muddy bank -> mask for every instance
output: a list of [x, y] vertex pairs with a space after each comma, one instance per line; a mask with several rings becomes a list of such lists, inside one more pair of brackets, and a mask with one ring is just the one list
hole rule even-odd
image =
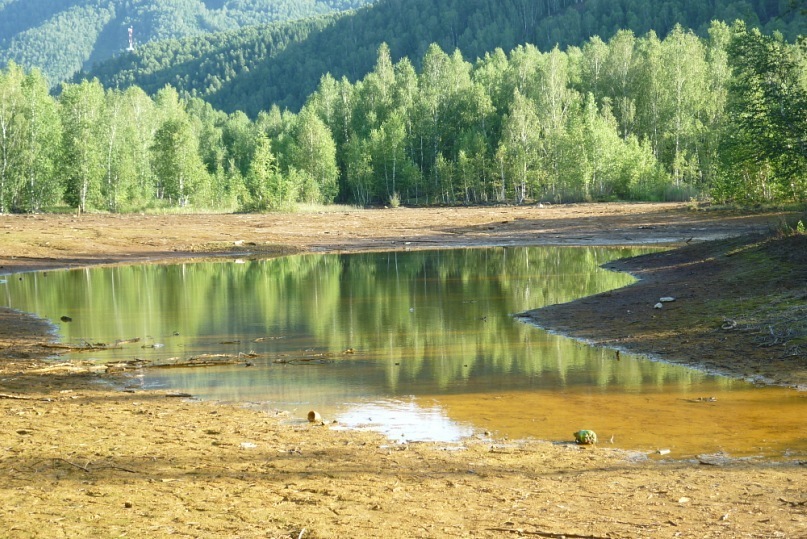
[[[461, 444], [394, 444], [374, 433], [336, 431], [325, 417], [325, 424], [218, 403], [198, 402], [137, 389], [132, 379], [64, 371], [42, 374], [40, 360], [53, 351], [43, 346], [51, 337], [47, 322], [0, 309], [0, 527], [5, 537], [270, 537], [287, 538], [464, 537], [483, 538], [524, 537], [634, 538], [639, 537], [798, 537], [807, 536], [807, 466], [800, 462], [735, 461], [707, 456], [691, 461], [662, 461], [601, 446], [593, 448], [561, 443], [474, 438]], [[198, 257], [218, 253], [370, 250], [520, 244], [591, 244], [703, 240], [769, 230], [782, 215], [694, 211], [683, 205], [601, 205], [547, 208], [489, 208], [347, 212], [311, 215], [211, 216], [0, 216], [0, 272]], [[558, 328], [593, 332], [615, 326], [602, 343], [652, 348], [653, 352], [687, 361], [681, 349], [711, 352], [710, 368], [737, 367], [737, 350], [759, 348], [789, 376], [786, 383], [799, 383], [798, 363], [779, 358], [800, 348], [799, 338], [765, 343], [764, 324], [765, 306], [747, 299], [748, 309], [711, 312], [713, 292], [725, 289], [728, 298], [752, 289], [775, 291], [780, 305], [798, 311], [804, 259], [790, 256], [799, 243], [764, 252], [740, 241], [716, 258], [707, 244], [693, 245], [686, 250], [618, 264], [644, 278], [636, 287], [546, 311]], [[770, 283], [770, 265], [746, 264], [743, 274], [724, 265], [740, 255], [757, 262], [777, 251], [776, 266], [793, 265]], [[659, 312], [652, 309], [655, 296], [678, 296]], [[693, 324], [693, 308], [703, 301], [702, 323]], [[572, 314], [580, 308], [601, 313], [591, 318]], [[774, 376], [748, 367], [750, 374]], [[775, 335], [797, 335], [778, 328]]]
[[764, 234], [689, 245], [669, 251], [610, 263], [607, 268], [633, 273], [640, 281], [626, 288], [560, 305], [550, 306], [525, 313], [526, 317], [540, 326], [597, 344], [649, 355], [662, 360], [763, 383], [807, 387], [807, 235], [785, 236]]
[[525, 536], [603, 538], [670, 537], [800, 537], [807, 531], [804, 465], [754, 462], [651, 462], [623, 452], [530, 441], [469, 440], [462, 444], [395, 444], [370, 433], [338, 431], [304, 422], [280, 423], [288, 418], [215, 403], [190, 402], [153, 392], [125, 393], [108, 389], [83, 377], [72, 382], [28, 390], [18, 400], [0, 399], [4, 430], [0, 461], [0, 524], [6, 537], [279, 537], [288, 538], [459, 537], [488, 538]]
[[0, 215], [0, 275], [24, 271], [81, 267], [101, 264], [140, 263], [224, 255], [249, 255], [270, 256], [296, 252], [344, 252], [472, 247], [499, 245], [618, 245], [672, 243], [706, 240], [768, 230], [784, 218], [783, 212], [769, 211], [747, 214], [734, 211], [697, 209], [684, 204], [634, 204], [614, 203], [553, 206], [500, 206], [459, 208], [355, 210], [336, 208], [320, 212], [291, 214], [195, 215]]
[[[665, 245], [684, 249], [611, 264], [612, 268], [633, 273], [643, 281], [624, 290], [527, 313], [539, 325], [580, 338], [734, 376], [787, 385], [807, 384], [804, 362], [806, 344], [798, 320], [803, 314], [797, 307], [805, 282], [800, 258], [778, 264], [806, 251], [798, 243], [803, 235], [747, 249], [761, 239], [732, 240], [725, 243], [708, 243], [717, 239], [771, 234], [786, 219], [786, 213], [771, 211], [749, 213], [697, 208], [684, 204], [619, 204], [549, 206], [367, 210], [333, 209], [327, 212], [255, 215], [68, 215], [0, 216], [0, 275], [12, 280], [18, 272], [108, 264], [156, 263], [221, 256], [278, 256], [298, 252], [346, 252], [425, 249], [501, 245]], [[42, 358], [55, 352], [41, 345], [48, 327], [0, 307], [0, 369], [5, 358]], [[775, 295], [789, 310], [779, 322], [774, 308], [763, 309]], [[653, 310], [660, 297], [673, 296], [678, 300]], [[766, 260], [765, 266], [755, 266], [757, 258]], [[758, 269], [749, 282], [750, 267]], [[755, 299], [743, 297], [750, 291]]]

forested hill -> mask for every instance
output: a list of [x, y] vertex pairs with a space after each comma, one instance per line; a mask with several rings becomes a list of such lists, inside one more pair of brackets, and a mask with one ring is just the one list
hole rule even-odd
[[[151, 43], [132, 52], [109, 60], [97, 66], [91, 73], [91, 77], [100, 79], [106, 87], [126, 88], [136, 86], [153, 95], [168, 84], [193, 97], [206, 97], [217, 94], [225, 82], [246, 74], [267, 59], [276, 56], [292, 44], [299, 44], [314, 34], [334, 24], [342, 14], [332, 14], [290, 22], [251, 26], [229, 32], [222, 32], [191, 37], [180, 40], [165, 40]], [[90, 76], [79, 72], [74, 79], [79, 81]]]
[[[499, 47], [507, 51], [521, 43], [531, 43], [546, 51], [555, 46], [580, 45], [592, 35], [608, 40], [619, 29], [629, 29], [639, 36], [651, 30], [664, 37], [677, 23], [704, 35], [711, 20], [733, 21], [741, 19], [768, 32], [778, 30], [791, 39], [804, 30], [804, 19], [779, 11], [787, 9], [787, 2], [766, 0], [380, 0], [370, 7], [333, 21], [320, 31], [309, 26], [298, 26], [295, 31], [272, 28], [223, 35], [204, 40], [190, 40], [159, 44], [141, 50], [135, 55], [120, 58], [90, 73], [108, 86], [122, 87], [134, 84], [152, 92], [166, 84], [172, 84], [182, 92], [202, 97], [218, 108], [227, 111], [243, 110], [252, 116], [274, 104], [297, 110], [327, 71], [338, 80], [343, 76], [357, 81], [372, 69], [381, 42], [388, 43], [393, 61], [407, 56], [416, 64], [432, 42], [449, 51], [459, 49], [470, 62]], [[284, 45], [297, 38], [305, 38], [291, 46], [267, 50], [267, 43], [275, 43], [279, 32], [285, 36]], [[182, 66], [181, 58], [199, 58]]]
[[124, 52], [129, 46], [128, 28], [133, 26], [135, 42], [140, 45], [150, 42], [223, 31], [231, 31], [245, 26], [300, 19], [360, 7], [374, 0], [0, 0], [0, 68], [12, 61], [27, 68], [36, 67], [43, 71], [52, 84], [68, 79], [79, 70]]

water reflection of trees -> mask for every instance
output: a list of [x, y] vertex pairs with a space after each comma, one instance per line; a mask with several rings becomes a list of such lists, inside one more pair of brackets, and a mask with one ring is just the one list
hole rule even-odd
[[[588, 384], [601, 388], [617, 385], [630, 390], [673, 383], [687, 387], [704, 376], [692, 370], [631, 360], [614, 361], [612, 352], [592, 349], [515, 321], [511, 314], [544, 305], [562, 302], [629, 284], [631, 277], [598, 268], [608, 260], [637, 253], [629, 249], [532, 247], [347, 255], [308, 255], [242, 263], [207, 263], [136, 266], [32, 274], [20, 281], [8, 282], [6, 304], [56, 320], [63, 314], [71, 314], [75, 321], [62, 327], [64, 339], [109, 340], [138, 336], [167, 341], [166, 354], [188, 353], [202, 346], [216, 353], [219, 341], [240, 339], [238, 351], [277, 354], [307, 348], [336, 353], [351, 348], [361, 352], [361, 359], [383, 362], [382, 380], [367, 380], [394, 390], [402, 385], [425, 384], [440, 390], [490, 391], [500, 384], [510, 387], [560, 387]], [[286, 337], [256, 343], [257, 337]]]

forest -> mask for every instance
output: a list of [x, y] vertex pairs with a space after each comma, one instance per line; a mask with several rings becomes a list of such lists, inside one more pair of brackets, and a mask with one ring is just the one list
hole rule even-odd
[[[258, 63], [282, 53], [291, 45], [303, 42], [311, 36], [334, 24], [341, 14], [335, 14], [304, 19], [299, 21], [252, 26], [234, 31], [205, 34], [179, 40], [168, 40], [158, 41], [139, 48], [130, 54], [122, 55], [98, 65], [89, 73], [80, 72], [75, 75], [74, 82], [96, 77], [105, 87], [122, 87], [137, 86], [152, 95], [169, 83], [184, 96], [199, 97], [207, 100], [219, 92], [224, 85], [235, 78], [249, 73]], [[232, 103], [233, 110], [241, 110], [237, 103]], [[312, 92], [321, 73], [312, 82]]]
[[11, 64], [0, 73], [0, 212], [39, 212], [65, 203], [78, 210], [120, 212], [183, 207], [221, 211], [259, 211], [290, 208], [301, 202], [399, 205], [561, 202], [589, 200], [685, 200], [702, 197], [746, 203], [803, 200], [807, 197], [807, 74], [804, 43], [790, 43], [777, 33], [766, 34], [739, 21], [731, 27], [715, 21], [704, 38], [677, 25], [663, 40], [652, 31], [638, 37], [624, 29], [605, 42], [595, 36], [579, 46], [540, 51], [534, 44], [494, 50], [470, 64], [458, 49], [450, 53], [433, 43], [415, 65], [406, 58], [393, 63], [388, 45], [379, 46], [373, 70], [357, 82], [325, 75], [298, 113], [273, 106], [252, 120], [244, 112], [224, 113], [198, 98], [185, 98], [168, 85], [151, 97], [139, 87], [105, 88], [97, 79], [65, 84], [55, 98], [43, 74]]
[[[790, 42], [805, 31], [805, 20], [783, 0], [541, 0], [382, 0], [346, 16], [330, 18], [328, 24], [311, 27], [308, 20], [293, 23], [294, 29], [275, 27], [270, 31], [301, 39], [268, 39], [281, 45], [267, 44], [263, 33], [248, 29], [207, 36], [206, 41], [195, 38], [145, 45], [131, 54], [120, 55], [91, 69], [85, 78], [97, 77], [107, 87], [137, 85], [151, 93], [170, 83], [184, 96], [199, 96], [225, 112], [243, 111], [252, 118], [274, 104], [297, 112], [315, 88], [326, 71], [338, 80], [345, 76], [352, 82], [358, 81], [374, 68], [378, 47], [386, 42], [393, 62], [407, 57], [418, 70], [430, 44], [435, 43], [449, 53], [459, 49], [466, 60], [472, 62], [497, 48], [507, 51], [529, 42], [544, 51], [581, 45], [595, 34], [607, 41], [620, 30], [632, 30], [637, 37], [653, 30], [662, 39], [678, 24], [707, 39], [710, 22], [742, 20], [768, 34], [778, 31]], [[184, 65], [173, 57], [197, 59]]]
[[359, 8], [373, 0], [0, 0], [0, 67], [11, 61], [43, 72], [53, 86], [71, 78], [76, 72], [113, 57], [125, 54], [129, 46], [128, 28], [133, 27], [136, 47], [150, 43], [221, 32], [234, 31], [242, 27], [296, 20]]

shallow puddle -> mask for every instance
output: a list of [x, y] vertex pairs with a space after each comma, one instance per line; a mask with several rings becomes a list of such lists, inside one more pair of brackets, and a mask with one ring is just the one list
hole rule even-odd
[[632, 277], [599, 269], [607, 260], [641, 253], [639, 249], [524, 247], [349, 255], [305, 255], [278, 259], [102, 268], [27, 274], [0, 285], [6, 305], [54, 320], [63, 341], [78, 346], [118, 345], [109, 350], [90, 350], [74, 356], [99, 362], [141, 359], [151, 361], [181, 361], [217, 353], [239, 362], [233, 365], [188, 369], [150, 369], [132, 377], [132, 386], [186, 391], [201, 398], [252, 403], [263, 408], [289, 410], [294, 419], [303, 421], [310, 408], [348, 428], [375, 428], [398, 440], [451, 440], [486, 431], [497, 436], [568, 441], [579, 428], [596, 430], [602, 445], [662, 453], [677, 458], [722, 451], [731, 456], [807, 456], [807, 438], [801, 429], [807, 408], [807, 394], [780, 388], [759, 388], [740, 381], [627, 355], [590, 347], [519, 322], [512, 314], [627, 285]]
[[805, 413], [807, 409], [807, 394], [775, 388], [759, 388], [740, 383], [733, 387], [705, 382], [688, 391], [673, 387], [664, 387], [639, 393], [604, 391], [600, 392], [581, 389], [565, 392], [544, 391], [479, 395], [472, 401], [451, 396], [439, 398], [447, 415], [459, 421], [472, 421], [477, 425], [490, 425], [492, 430], [505, 433], [512, 438], [532, 437], [550, 440], [571, 440], [573, 431], [585, 428], [595, 430], [601, 446], [638, 450], [660, 458], [690, 458], [697, 455], [721, 454], [726, 457], [782, 456], [803, 457], [807, 454], [807, 438], [803, 430]]

